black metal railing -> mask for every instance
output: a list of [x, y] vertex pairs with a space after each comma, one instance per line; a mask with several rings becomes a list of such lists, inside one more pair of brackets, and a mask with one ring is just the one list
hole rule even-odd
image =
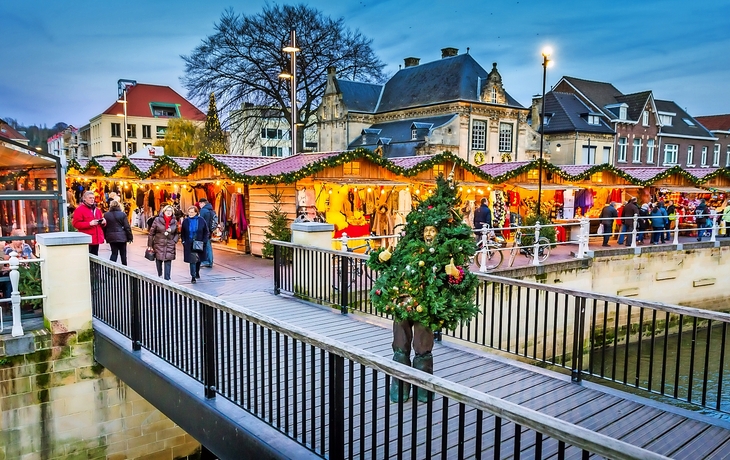
[[[586, 459], [591, 453], [609, 458], [665, 458], [659, 455], [543, 414], [422, 372], [345, 344], [269, 318], [210, 296], [153, 278], [140, 272], [91, 256], [93, 314], [96, 319], [104, 322], [128, 338], [133, 349], [145, 348], [202, 383], [207, 397], [224, 397], [323, 457], [333, 459], [356, 458], [498, 458], [509, 455], [542, 458], [550, 456], [580, 455]], [[389, 403], [388, 390], [393, 377], [400, 382], [431, 391], [427, 403], [419, 403], [416, 398], [406, 402]]]
[[[719, 411], [730, 413], [730, 338], [730, 314], [563, 288], [479, 273], [480, 283], [475, 299], [481, 313], [467, 324], [442, 334], [477, 345], [490, 348], [567, 370], [575, 382], [590, 377], [645, 391]], [[354, 301], [340, 293], [347, 292], [347, 285], [338, 292], [330, 288], [328, 298], [314, 298], [308, 293], [324, 291], [332, 281], [320, 270], [309, 271], [312, 265], [303, 264], [298, 258], [310, 260], [325, 256], [362, 264], [368, 256], [275, 242], [282, 248], [293, 249], [293, 260], [275, 259], [275, 273], [279, 273], [277, 290], [319, 302], [384, 316], [374, 311], [368, 296], [377, 273], [359, 277], [363, 287]], [[308, 289], [301, 290], [300, 285], [287, 282], [295, 271], [300, 279], [309, 279]]]

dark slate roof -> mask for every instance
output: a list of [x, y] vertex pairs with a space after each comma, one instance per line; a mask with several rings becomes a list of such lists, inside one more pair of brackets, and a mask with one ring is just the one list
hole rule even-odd
[[237, 173], [242, 174], [249, 170], [271, 163], [280, 159], [275, 157], [248, 156], [230, 155], [211, 155], [215, 160], [226, 165]]
[[383, 85], [350, 81], [348, 80], [336, 80], [342, 95], [343, 101], [348, 111], [372, 113], [376, 111], [378, 102], [383, 89]]
[[706, 128], [711, 131], [730, 131], [730, 114], [725, 114], [721, 115], [699, 116], [694, 118], [698, 121]]
[[352, 149], [360, 147], [373, 150], [383, 143], [383, 154], [386, 158], [409, 156], [415, 156], [417, 147], [423, 144], [423, 139], [413, 140], [411, 131], [414, 126], [423, 128], [427, 126], [432, 130], [448, 123], [458, 116], [457, 113], [439, 116], [414, 119], [408, 119], [375, 124], [364, 130], [365, 134], [360, 134], [347, 148]]
[[[675, 113], [672, 120], [672, 126], [662, 126], [660, 130], [661, 134], [677, 135], [682, 136], [706, 137], [710, 140], [715, 138], [705, 127], [692, 117], [679, 106], [675, 102], [655, 99], [657, 111]], [[685, 119], [691, 122], [693, 126], [684, 121]]]
[[259, 176], [276, 175], [296, 172], [302, 169], [309, 164], [334, 156], [341, 154], [343, 152], [330, 152], [326, 153], [306, 154], [299, 154], [281, 159], [266, 165], [246, 171], [245, 174], [251, 176]]
[[[488, 72], [478, 64], [471, 55], [467, 54], [456, 55], [416, 66], [407, 67], [398, 71], [385, 85], [380, 103], [377, 109], [379, 113], [457, 100], [472, 101], [479, 101], [478, 86], [478, 79], [486, 80]], [[507, 94], [507, 99], [510, 106], [523, 107], [517, 101]]]
[[616, 98], [624, 95], [611, 84], [607, 83], [587, 80], [566, 76], [562, 78], [569, 83], [593, 103], [609, 117], [614, 118], [616, 117], [604, 107], [607, 105], [616, 104]]
[[646, 91], [642, 92], [636, 93], [615, 97], [618, 103], [625, 103], [628, 105], [627, 116], [627, 120], [637, 121], [639, 120], [646, 104], [652, 93], [651, 91]]
[[601, 118], [600, 125], [593, 125], [589, 124], [585, 115], [588, 113], [595, 113], [574, 94], [551, 91], [545, 95], [545, 113], [553, 113], [544, 129], [545, 134], [569, 132], [581, 132], [615, 134], [615, 132]]

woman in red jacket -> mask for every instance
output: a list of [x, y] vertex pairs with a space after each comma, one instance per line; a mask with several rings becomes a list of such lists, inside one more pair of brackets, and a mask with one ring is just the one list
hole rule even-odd
[[89, 254], [98, 255], [99, 245], [104, 243], [104, 238], [103, 227], [106, 223], [101, 210], [96, 207], [94, 193], [90, 191], [86, 191], [83, 195], [82, 200], [82, 204], [75, 209], [72, 218], [72, 225], [80, 232], [90, 235], [93, 241], [89, 244]]

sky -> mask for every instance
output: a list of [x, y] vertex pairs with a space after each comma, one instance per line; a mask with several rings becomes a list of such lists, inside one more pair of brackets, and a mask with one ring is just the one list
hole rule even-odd
[[[453, 47], [471, 54], [488, 72], [496, 61], [506, 90], [524, 106], [530, 106], [532, 97], [542, 91], [542, 49], [548, 45], [554, 50], [546, 81], [549, 90], [563, 75], [611, 83], [624, 94], [652, 89], [655, 99], [673, 100], [694, 116], [730, 113], [730, 34], [727, 30], [727, 20], [730, 16], [730, 0], [695, 1], [677, 0], [646, 1], [512, 0], [424, 0], [416, 3], [399, 0], [311, 0], [306, 3], [333, 18], [343, 17], [347, 26], [371, 38], [374, 52], [385, 63], [388, 74], [397, 72], [405, 57], [419, 57], [423, 63], [441, 59], [440, 48]], [[202, 39], [213, 33], [215, 24], [227, 7], [241, 14], [257, 14], [267, 2], [259, 0], [233, 3], [219, 0], [128, 0], [124, 2], [69, 0], [41, 2], [1, 2], [0, 14], [0, 118], [13, 118], [25, 125], [49, 125], [61, 122], [81, 127], [116, 101], [118, 79], [131, 79], [143, 83], [166, 85], [187, 96], [179, 80], [185, 70], [181, 55], [189, 55]], [[207, 102], [194, 101], [206, 112]]]

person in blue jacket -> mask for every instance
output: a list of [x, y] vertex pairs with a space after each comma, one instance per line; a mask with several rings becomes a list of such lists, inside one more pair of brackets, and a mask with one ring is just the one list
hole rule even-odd
[[[197, 206], [190, 206], [187, 211], [187, 216], [182, 224], [181, 238], [184, 252], [184, 261], [190, 264], [191, 283], [195, 284], [200, 277], [200, 272], [201, 260], [204, 256], [204, 242], [210, 238], [210, 232], [204, 219], [200, 217]], [[199, 249], [194, 248], [194, 242], [200, 242], [201, 246]]]

